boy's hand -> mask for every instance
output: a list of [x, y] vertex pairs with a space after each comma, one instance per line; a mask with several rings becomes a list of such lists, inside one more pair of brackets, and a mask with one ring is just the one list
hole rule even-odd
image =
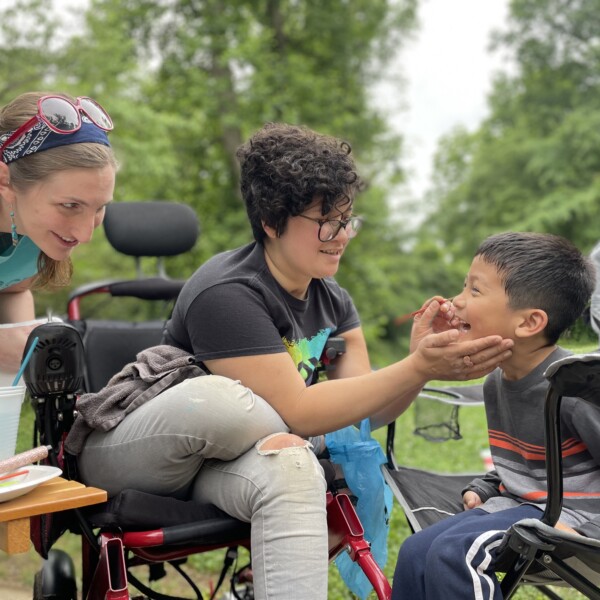
[[559, 521], [555, 524], [555, 528], [560, 530], [578, 535], [582, 535], [569, 526]]
[[463, 504], [464, 510], [467, 510], [475, 508], [481, 505], [482, 501], [478, 494], [472, 491], [467, 491], [463, 496]]
[[415, 349], [421, 339], [427, 335], [433, 333], [438, 333], [453, 328], [450, 322], [454, 316], [454, 308], [450, 300], [446, 300], [441, 296], [435, 296], [426, 301], [421, 308], [412, 315], [414, 319], [411, 334], [410, 348], [411, 352]]

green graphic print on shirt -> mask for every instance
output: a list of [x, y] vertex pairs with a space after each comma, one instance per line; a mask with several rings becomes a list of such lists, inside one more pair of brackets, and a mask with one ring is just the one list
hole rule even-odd
[[331, 332], [331, 328], [326, 328], [319, 331], [316, 335], [309, 339], [305, 338], [295, 341], [290, 341], [284, 337], [282, 340], [288, 352], [292, 358], [300, 374], [308, 385], [313, 382], [313, 376], [318, 365], [327, 340]]

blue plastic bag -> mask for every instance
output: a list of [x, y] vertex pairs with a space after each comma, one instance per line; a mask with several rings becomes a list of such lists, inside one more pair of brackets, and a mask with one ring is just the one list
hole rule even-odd
[[[371, 545], [371, 552], [375, 560], [382, 569], [387, 562], [387, 542], [393, 499], [393, 494], [383, 477], [380, 466], [387, 461], [379, 443], [371, 435], [369, 418], [361, 421], [360, 428], [350, 426], [325, 435], [325, 440], [332, 462], [342, 466], [345, 479], [350, 489], [358, 498], [356, 510], [364, 529], [366, 539]], [[344, 551], [334, 560], [342, 578], [350, 590], [361, 599], [365, 600], [373, 588], [368, 579], [358, 564], [352, 561], [348, 553]]]

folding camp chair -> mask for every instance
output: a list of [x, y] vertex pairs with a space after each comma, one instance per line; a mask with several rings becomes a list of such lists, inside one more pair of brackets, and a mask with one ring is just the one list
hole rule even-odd
[[[502, 551], [498, 557], [499, 571], [506, 573], [500, 585], [504, 598], [512, 597], [518, 585], [534, 585], [547, 597], [561, 600], [559, 596], [547, 586], [571, 586], [591, 598], [600, 599], [600, 540], [572, 534], [554, 528], [562, 507], [562, 479], [560, 446], [560, 403], [563, 396], [573, 396], [600, 405], [600, 354], [569, 356], [554, 363], [544, 373], [549, 382], [545, 410], [546, 446], [546, 461], [548, 488], [548, 504], [541, 520], [528, 519], [515, 524], [507, 533], [502, 542]], [[461, 492], [465, 486], [482, 473], [453, 474], [432, 472], [398, 465], [394, 453], [395, 423], [388, 426], [387, 449], [387, 463], [383, 468], [384, 475], [405, 514], [411, 529], [415, 532], [463, 510]], [[460, 388], [451, 388], [452, 393], [460, 395]], [[427, 401], [432, 401], [431, 394], [426, 393]]]
[[[461, 407], [483, 405], [483, 384], [473, 384], [464, 386], [425, 387], [414, 402], [414, 408], [415, 426], [414, 433], [430, 441], [437, 442], [461, 439], [459, 412]], [[393, 441], [395, 423], [392, 422], [390, 436]]]
[[546, 454], [546, 473], [548, 485], [548, 498], [546, 508], [541, 520], [527, 519], [514, 525], [507, 533], [503, 541], [505, 556], [500, 559], [505, 563], [513, 553], [515, 557], [509, 561], [501, 586], [504, 598], [510, 598], [521, 581], [527, 581], [532, 566], [543, 572], [531, 575], [530, 582], [548, 579], [555, 584], [569, 585], [590, 598], [600, 600], [600, 540], [564, 532], [554, 527], [561, 513], [563, 496], [562, 463], [560, 429], [560, 408], [562, 397], [577, 397], [600, 407], [600, 353], [566, 357], [550, 365], [544, 374], [550, 383], [547, 394], [545, 410]]

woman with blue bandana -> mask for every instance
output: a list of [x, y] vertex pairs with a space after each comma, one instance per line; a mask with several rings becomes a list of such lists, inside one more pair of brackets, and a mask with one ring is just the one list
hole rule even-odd
[[31, 92], [20, 95], [0, 110], [0, 325], [20, 324], [14, 327], [0, 327], [0, 371], [17, 372], [27, 337], [36, 324], [32, 290], [68, 284], [72, 272], [71, 253], [76, 246], [90, 241], [94, 229], [102, 223], [106, 205], [112, 200], [117, 164], [106, 133], [113, 128], [111, 119], [101, 106], [89, 98], [72, 98], [66, 95]]

